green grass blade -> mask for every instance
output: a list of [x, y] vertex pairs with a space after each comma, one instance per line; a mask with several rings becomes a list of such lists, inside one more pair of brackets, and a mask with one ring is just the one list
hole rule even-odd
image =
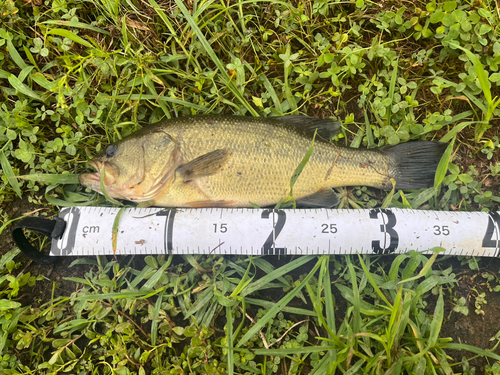
[[455, 373], [451, 367], [448, 361], [449, 361], [449, 356], [441, 349], [435, 351], [435, 353], [441, 369], [445, 375], [455, 375]]
[[1, 69], [0, 70], [0, 79], [8, 79], [8, 78], [11, 73], [8, 72]]
[[48, 184], [79, 184], [78, 176], [80, 175], [76, 174], [52, 174], [36, 173], [34, 174], [18, 176], [18, 178], [33, 181], [37, 181], [41, 183]]
[[405, 332], [409, 330], [408, 324], [410, 320], [410, 316], [412, 300], [413, 293], [410, 291], [405, 291], [404, 294], [402, 308], [398, 323], [395, 332], [394, 339], [399, 345], [404, 339]]
[[216, 65], [225, 83], [229, 88], [233, 94], [248, 111], [255, 117], [259, 117], [259, 115], [251, 106], [245, 99], [232, 81], [228, 74], [224, 65], [219, 59], [208, 42], [195, 21], [189, 12], [184, 4], [181, 0], [174, 0], [181, 11], [202, 45], [213, 61]]
[[[308, 292], [309, 296], [317, 315], [318, 319], [320, 323], [327, 332], [329, 337], [328, 341], [335, 343], [339, 348], [343, 348], [345, 346], [339, 337], [331, 330], [326, 321], [323, 315], [323, 308], [321, 298], [316, 297], [313, 289], [310, 283], [306, 283], [306, 288]], [[319, 287], [317, 287], [317, 288], [319, 292]]]
[[98, 200], [90, 200], [86, 197], [82, 195], [78, 195], [80, 199], [63, 200], [54, 197], [50, 194], [52, 190], [56, 189], [58, 187], [62, 185], [56, 184], [54, 185], [48, 185], [45, 190], [45, 199], [50, 203], [55, 206], [69, 207], [82, 206], [86, 206], [94, 204]]
[[[129, 284], [130, 284], [130, 287], [135, 288], [141, 282], [142, 282], [149, 273], [154, 270], [154, 268], [148, 265], [145, 265], [144, 267]], [[172, 256], [171, 254], [170, 258]]]
[[461, 50], [466, 53], [468, 57], [473, 64], [475, 68], [477, 76], [484, 94], [485, 98], [489, 105], [492, 101], [492, 97], [488, 78], [483, 66], [479, 59], [470, 51], [454, 43], [450, 43], [450, 45]]
[[[455, 124], [462, 120], [466, 118], [474, 115], [474, 111], [470, 110], [468, 111], [462, 112], [458, 114], [451, 117], [451, 119], [447, 120], [438, 121], [435, 125], [444, 126], [452, 124]], [[455, 84], [454, 82], [448, 81], [451, 84]]]
[[190, 108], [194, 109], [201, 112], [205, 112], [209, 110], [209, 108], [193, 103], [174, 98], [167, 97], [162, 95], [162, 96], [153, 95], [147, 94], [144, 95], [140, 94], [134, 94], [130, 95], [99, 95], [103, 98], [107, 98], [117, 100], [133, 100], [131, 101], [140, 100], [149, 100], [162, 102], [161, 101], [169, 102]]
[[152, 345], [155, 346], [156, 344], [158, 332], [158, 322], [159, 324], [158, 318], [161, 307], [161, 305], [163, 301], [163, 296], [165, 292], [165, 289], [162, 289], [162, 290], [156, 301], [152, 316], [151, 331], [151, 335]]
[[416, 339], [415, 343], [418, 349], [419, 353], [415, 354], [415, 356], [419, 355], [423, 355], [425, 353], [424, 351], [423, 344], [425, 344], [425, 341], [421, 340], [422, 336], [419, 325], [418, 325], [410, 319], [408, 321], [409, 328], [408, 326], [408, 331], [412, 333], [413, 337]]
[[[37, 64], [30, 50], [25, 46], [23, 46], [23, 49], [28, 59], [33, 66], [36, 70], [40, 71], [40, 69]], [[25, 67], [24, 69], [26, 69]]]
[[[432, 266], [436, 260], [439, 253], [445, 251], [445, 249], [441, 247], [435, 247], [429, 250], [434, 252], [434, 253], [427, 261], [424, 266], [419, 272], [418, 277], [425, 277], [429, 275], [430, 275], [431, 270]], [[411, 279], [406, 279], [409, 280]]]
[[[249, 295], [255, 292], [264, 287], [273, 280], [281, 278], [285, 275], [309, 262], [313, 259], [313, 256], [301, 256], [288, 263], [281, 267], [271, 272], [267, 272], [270, 271], [265, 269], [266, 275], [251, 283], [242, 291], [241, 296]], [[258, 261], [254, 263], [258, 266]]]
[[209, 302], [210, 301], [214, 299], [214, 291], [212, 288], [208, 288], [199, 293], [196, 300], [189, 309], [184, 315], [185, 319], [189, 318], [192, 315], [196, 313], [202, 309], [206, 307]]
[[386, 355], [390, 356], [390, 351], [395, 343], [396, 339], [396, 335], [399, 327], [400, 319], [402, 312], [402, 297], [403, 289], [404, 288], [400, 287], [396, 295], [389, 322], [387, 329], [387, 335], [388, 337], [387, 342], [387, 346], [389, 350]]
[[463, 94], [480, 109], [484, 113], [482, 114], [486, 114], [488, 110], [488, 106], [486, 106], [482, 100], [476, 97], [468, 90], [463, 90]]
[[332, 291], [332, 287], [330, 277], [330, 271], [329, 266], [330, 264], [329, 259], [324, 265], [325, 268], [323, 286], [324, 284], [324, 294], [325, 302], [326, 318], [329, 329], [334, 332], [336, 331], [335, 316], [335, 308], [334, 297]]
[[58, 84], [52, 81], [49, 81], [42, 73], [36, 72], [30, 75], [30, 76], [33, 81], [34, 81], [46, 90], [50, 92], [58, 87]]
[[[445, 251], [445, 249], [441, 247], [435, 247], [433, 248], [428, 251], [433, 251], [434, 253], [426, 262], [424, 266], [416, 276], [405, 278], [404, 274], [403, 276], [403, 280], [398, 283], [398, 285], [401, 284], [410, 282], [418, 279], [422, 277], [426, 277], [429, 273], [439, 253]], [[414, 274], [414, 270], [411, 270], [410, 274]], [[415, 263], [416, 267], [419, 263]], [[420, 287], [423, 283], [422, 283], [418, 286]]]
[[396, 181], [392, 178], [391, 177], [390, 181], [392, 184], [392, 189], [384, 199], [381, 206], [382, 209], [388, 208], [391, 205], [393, 197], [395, 193]]
[[[317, 129], [316, 129], [310, 146], [308, 150], [303, 158], [293, 173], [290, 182], [290, 187], [289, 196], [282, 202], [285, 203], [292, 201], [293, 203], [293, 208], [296, 209], [296, 202], [293, 196], [293, 188], [301, 173], [308, 162], [314, 151], [314, 147], [315, 139], [317, 133]], [[281, 206], [282, 200], [276, 206], [276, 210]]]
[[460, 124], [454, 126], [452, 130], [448, 132], [448, 133], [439, 140], [441, 142], [446, 143], [453, 139], [458, 133], [464, 129], [469, 125], [476, 124], [487, 124], [487, 122], [483, 121], [467, 121], [469, 122], [465, 122], [459, 123]]
[[[302, 315], [314, 317], [318, 314], [314, 311], [301, 308], [286, 306], [280, 311], [284, 312], [297, 315]], [[246, 297], [244, 299], [247, 304], [249, 304], [264, 307], [262, 308], [268, 309], [272, 308], [276, 303], [254, 298]]]
[[435, 277], [429, 277], [420, 283], [417, 287], [414, 295], [412, 301], [412, 307], [415, 307], [416, 305], [419, 301], [422, 295], [423, 295], [429, 291], [433, 288], [438, 285], [439, 281], [439, 278]]
[[454, 143], [456, 138], [454, 137], [447, 147], [441, 158], [437, 168], [436, 170], [434, 184], [434, 189], [437, 189], [444, 179], [448, 170], [448, 167], [453, 149]]
[[373, 133], [371, 127], [371, 123], [368, 117], [368, 111], [365, 110], [364, 112], [365, 126], [366, 137], [367, 137], [368, 148], [372, 148], [375, 147], [375, 141], [374, 143]]
[[361, 255], [359, 253], [358, 256], [361, 266], [370, 284], [374, 289], [374, 290], [380, 299], [381, 299], [386, 303], [388, 307], [392, 309], [393, 305], [389, 302], [385, 295], [381, 290], [371, 274], [368, 268], [363, 260]]
[[266, 75], [262, 75], [263, 84], [266, 90], [270, 95], [273, 102], [275, 108], [279, 114], [283, 115], [284, 112], [277, 94], [269, 80]]
[[304, 168], [308, 162], [314, 151], [314, 147], [315, 139], [317, 133], [317, 129], [316, 129], [310, 146], [308, 150], [303, 158], [295, 170], [292, 176], [290, 183], [290, 197], [292, 197], [292, 194], [293, 188]]
[[94, 48], [94, 46], [90, 43], [72, 32], [68, 30], [56, 28], [57, 29], [52, 29], [47, 32], [47, 34], [52, 34], [64, 37], [69, 39], [75, 42], [85, 46], [88, 48]]
[[22, 69], [18, 76], [18, 78], [20, 82], [24, 82], [24, 81], [29, 74], [30, 76], [31, 71], [36, 67], [33, 66], [27, 66], [26, 68]]
[[275, 349], [271, 348], [267, 349], [250, 349], [252, 350], [236, 347], [233, 350], [236, 352], [249, 353], [253, 353], [256, 355], [262, 355], [277, 356], [282, 355], [286, 356], [296, 354], [320, 353], [329, 350], [333, 350], [338, 349], [334, 346], [306, 346], [308, 347], [294, 348], [285, 348]]
[[9, 50], [9, 53], [12, 59], [20, 69], [24, 69], [25, 68], [29, 66], [27, 65], [19, 54], [17, 50], [10, 39], [7, 39], [7, 46]]
[[360, 369], [365, 365], [365, 360], [358, 360], [353, 366], [349, 368], [350, 369], [343, 374], [345, 375], [355, 375], [360, 373]]
[[166, 104], [166, 100], [158, 100], [159, 96], [157, 92], [153, 82], [152, 77], [155, 77], [153, 73], [149, 70], [146, 72], [148, 73], [144, 78], [144, 83], [145, 85], [149, 90], [151, 94], [152, 95], [156, 96], [157, 99], [155, 100], [161, 108], [165, 115], [168, 119], [172, 118], [172, 116]]
[[118, 212], [113, 222], [112, 231], [112, 246], [113, 254], [117, 253], [116, 252], [117, 246], [118, 232], [120, 220], [125, 208], [126, 207], [121, 207]]
[[394, 103], [394, 97], [395, 87], [397, 79], [398, 67], [398, 60], [397, 58], [393, 65], [395, 67], [394, 68], [392, 72], [391, 78], [388, 95], [391, 101], [390, 107], [387, 108], [387, 121], [386, 126], [392, 126], [391, 120], [392, 114], [392, 106]]
[[[180, 40], [178, 35], [171, 22], [169, 18], [161, 8], [156, 2], [155, 0], [149, 0], [150, 4], [167, 27], [176, 42], [180, 47], [183, 51], [186, 57], [190, 60], [191, 60], [190, 54], [189, 53], [186, 49], [184, 43]], [[207, 1], [206, 5], [208, 6], [211, 3]]]
[[[104, 293], [94, 294], [82, 295], [75, 297], [75, 301], [90, 301], [112, 299], [125, 299], [129, 298], [142, 299], [146, 299], [151, 297], [162, 292], [164, 288], [159, 289], [150, 291], [151, 292], [128, 292], [130, 291]], [[165, 295], [165, 297], [173, 297], [173, 293], [168, 295]], [[67, 279], [71, 280], [71, 278], [62, 278]]]
[[[346, 261], [350, 277], [351, 287], [352, 285], [353, 298], [352, 302], [353, 306], [353, 319], [352, 328], [354, 334], [360, 332], [361, 316], [361, 303], [356, 273], [353, 265], [351, 261], [350, 256], [347, 256]], [[354, 344], [354, 348], [358, 345]], [[356, 339], [354, 343], [357, 341]]]
[[[331, 361], [329, 356], [323, 356], [323, 357], [316, 365], [309, 374], [310, 375], [334, 375], [337, 364], [336, 362]], [[330, 368], [333, 367], [332, 371]]]
[[113, 198], [107, 193], [104, 181], [105, 173], [105, 169], [106, 168], [102, 167], [100, 173], [100, 188], [103, 195], [109, 202], [119, 206], [122, 206], [122, 203], [119, 202]]
[[491, 351], [487, 349], [482, 349], [471, 345], [454, 343], [442, 343], [444, 344], [439, 344], [440, 347], [445, 349], [449, 349], [461, 351], [463, 350], [483, 356], [491, 358], [497, 361], [500, 361], [500, 355], [496, 354]]
[[30, 88], [25, 84], [20, 81], [17, 77], [12, 74], [10, 74], [8, 78], [8, 80], [12, 87], [21, 93], [27, 96], [39, 101], [44, 102], [44, 100]]
[[227, 370], [229, 375], [234, 375], [234, 352], [233, 348], [234, 344], [233, 328], [233, 324], [234, 320], [233, 315], [232, 306], [226, 306], [226, 335], [227, 339], [226, 341], [228, 354], [227, 352]]
[[407, 254], [399, 254], [394, 260], [391, 265], [391, 267], [388, 276], [389, 276], [389, 280], [395, 280], [397, 279], [399, 270], [402, 263], [405, 260], [409, 257]]
[[253, 279], [253, 277], [252, 276], [249, 280], [248, 277], [251, 268], [253, 267], [251, 260], [248, 265], [247, 269], [237, 286], [231, 294], [231, 297], [235, 297], [239, 295], [250, 283]]
[[7, 180], [10, 185], [19, 197], [20, 198], [22, 198], [22, 194], [20, 188], [20, 186], [18, 182], [11, 166], [6, 156], [5, 155], [3, 150], [0, 150], [0, 163], [2, 167], [2, 169], [4, 173], [7, 178]]
[[[316, 299], [312, 304], [317, 312], [318, 319], [327, 331], [329, 340], [335, 343], [339, 346], [339, 349], [345, 347], [345, 345], [340, 339], [336, 333], [335, 314], [334, 307], [333, 294], [332, 294], [329, 268], [330, 260], [330, 256], [325, 256], [321, 257], [322, 263], [318, 280]], [[336, 362], [337, 358], [337, 351], [331, 349], [327, 355], [330, 359], [330, 363]], [[326, 315], [326, 321], [323, 315], [323, 306], [321, 294], [323, 292], [324, 294], [325, 309]], [[306, 286], [309, 290], [311, 289], [308, 282]], [[311, 297], [312, 301], [312, 294], [310, 291]]]
[[435, 307], [430, 329], [429, 340], [428, 338], [427, 346], [430, 348], [434, 347], [436, 344], [440, 334], [444, 316], [444, 302], [442, 289], [440, 287], [438, 299]]
[[44, 24], [53, 24], [61, 26], [65, 26], [77, 28], [85, 29], [93, 31], [107, 35], [110, 35], [110, 32], [106, 30], [100, 28], [83, 22], [75, 21], [54, 20], [51, 20], [42, 22], [40, 23]]
[[417, 209], [436, 195], [436, 188], [434, 187], [430, 187], [432, 188], [425, 189], [414, 198], [411, 203], [411, 207], [414, 209]]
[[236, 347], [240, 347], [247, 343], [254, 335], [270, 322], [270, 320], [274, 318], [304, 287], [309, 280], [313, 277], [315, 273], [322, 263], [319, 260], [314, 267], [299, 285], [295, 288], [287, 293], [288, 294], [279, 301], [251, 328], [247, 332], [239, 341]]
[[122, 19], [122, 26], [121, 24], [122, 29], [121, 30], [123, 38], [123, 45], [125, 46], [129, 45], [128, 33], [127, 24], [127, 19], [128, 18], [124, 17]]
[[173, 258], [169, 257], [167, 261], [158, 269], [152, 277], [148, 279], [148, 280], [143, 286], [140, 290], [152, 290], [161, 277], [165, 272], [165, 271], [170, 265]]

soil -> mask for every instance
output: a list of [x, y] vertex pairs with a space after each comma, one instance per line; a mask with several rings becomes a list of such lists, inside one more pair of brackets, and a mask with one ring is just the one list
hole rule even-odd
[[[499, 341], [493, 338], [496, 334], [500, 332], [500, 322], [498, 318], [500, 311], [500, 294], [497, 292], [490, 292], [485, 284], [485, 280], [480, 275], [485, 272], [490, 272], [497, 274], [500, 267], [500, 259], [488, 259], [481, 262], [483, 266], [479, 271], [474, 271], [467, 269], [462, 270], [456, 269], [457, 274], [460, 274], [459, 279], [459, 284], [453, 291], [457, 298], [464, 297], [469, 311], [468, 315], [452, 311], [454, 306], [449, 300], [446, 306], [445, 314], [446, 320], [441, 332], [441, 337], [451, 337], [454, 343], [460, 343], [470, 345], [484, 349], [491, 349]], [[485, 369], [486, 364], [493, 365], [494, 360], [487, 360], [483, 358], [477, 358], [470, 361], [470, 366], [476, 368], [476, 374], [483, 374]], [[473, 354], [463, 351], [446, 351], [457, 362], [461, 361], [462, 357], [472, 358]], [[476, 309], [475, 305], [477, 293], [484, 293], [486, 294], [485, 299], [487, 303], [481, 306], [482, 312], [476, 313]], [[494, 352], [500, 355], [500, 348], [495, 348]]]

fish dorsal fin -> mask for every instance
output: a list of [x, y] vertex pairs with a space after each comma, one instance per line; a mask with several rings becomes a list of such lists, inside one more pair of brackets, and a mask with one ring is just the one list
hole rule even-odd
[[207, 176], [214, 174], [220, 170], [227, 162], [231, 153], [228, 149], [219, 149], [199, 156], [176, 170], [183, 176], [185, 182], [195, 179], [195, 178]]
[[317, 135], [325, 140], [329, 140], [333, 138], [340, 132], [341, 126], [340, 122], [329, 119], [321, 119], [300, 115], [290, 115], [288, 116], [272, 117], [273, 119], [277, 119], [283, 121], [287, 124], [293, 127], [298, 131], [312, 138], [312, 137], [317, 129]]
[[331, 208], [336, 206], [339, 202], [338, 198], [334, 191], [330, 188], [325, 188], [314, 193], [308, 196], [306, 196], [296, 200], [297, 205], [303, 207], [314, 208], [318, 207], [319, 208]]

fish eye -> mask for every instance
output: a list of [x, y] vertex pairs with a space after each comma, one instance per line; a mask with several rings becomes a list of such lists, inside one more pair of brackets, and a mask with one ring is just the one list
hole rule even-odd
[[105, 153], [108, 158], [109, 158], [113, 157], [116, 153], [117, 151], [117, 147], [114, 145], [110, 145], [106, 148]]

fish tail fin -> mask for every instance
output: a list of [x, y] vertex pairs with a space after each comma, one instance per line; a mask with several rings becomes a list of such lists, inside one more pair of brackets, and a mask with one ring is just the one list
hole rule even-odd
[[434, 183], [435, 174], [439, 163], [444, 152], [447, 147], [445, 143], [429, 141], [417, 141], [399, 144], [394, 146], [386, 146], [379, 149], [393, 160], [393, 166], [391, 176], [396, 180], [396, 189], [418, 189], [431, 187]]

